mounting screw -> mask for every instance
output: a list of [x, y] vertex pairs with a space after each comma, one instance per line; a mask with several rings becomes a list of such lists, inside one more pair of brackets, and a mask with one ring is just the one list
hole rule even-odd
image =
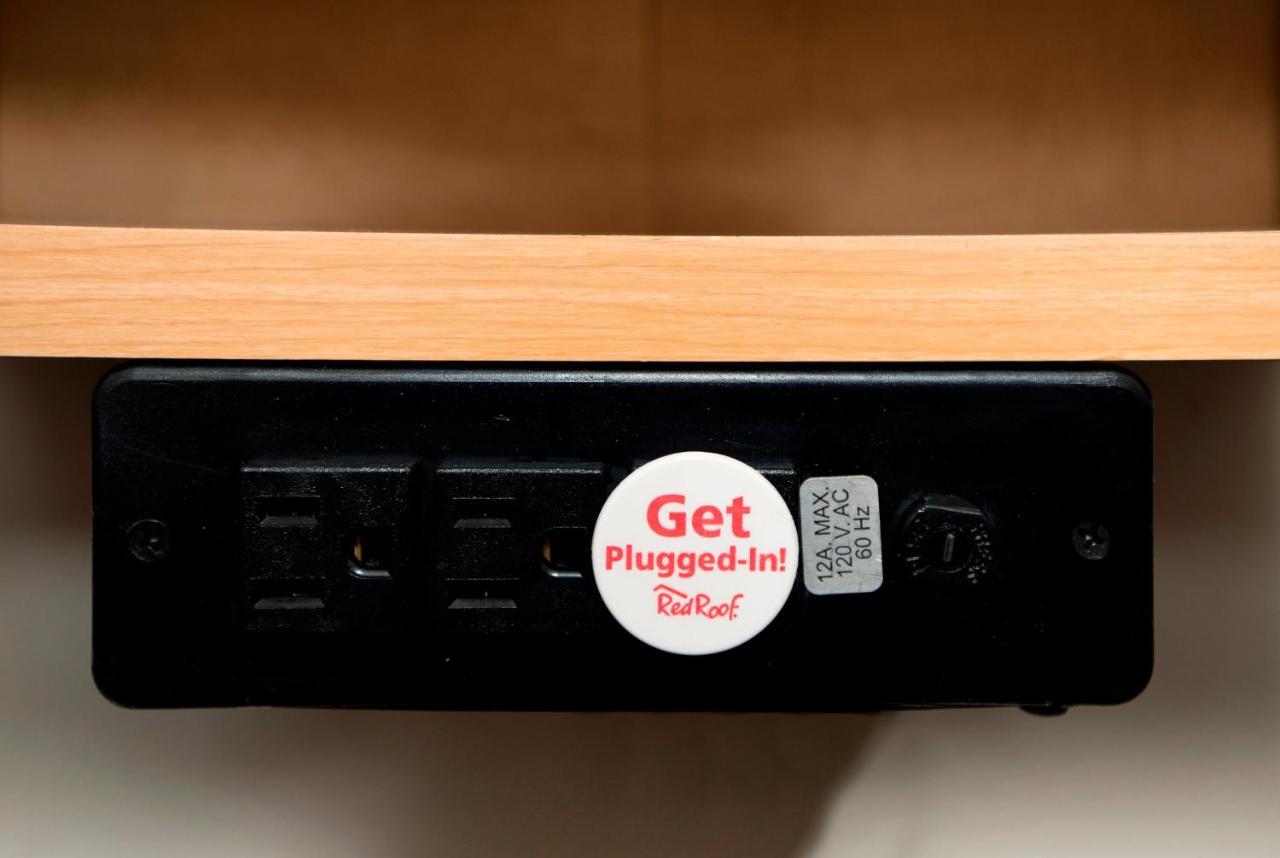
[[1076, 527], [1072, 536], [1073, 545], [1079, 556], [1087, 560], [1100, 560], [1106, 557], [1110, 548], [1110, 534], [1104, 526], [1090, 522], [1085, 522]]
[[902, 563], [914, 579], [933, 573], [939, 578], [974, 584], [994, 567], [993, 530], [989, 518], [975, 505], [963, 499], [947, 495], [926, 495], [911, 506], [903, 526], [899, 554]]
[[130, 553], [139, 561], [151, 563], [161, 560], [168, 554], [170, 547], [170, 538], [168, 528], [164, 522], [152, 519], [142, 519], [131, 525], [127, 533], [127, 543]]

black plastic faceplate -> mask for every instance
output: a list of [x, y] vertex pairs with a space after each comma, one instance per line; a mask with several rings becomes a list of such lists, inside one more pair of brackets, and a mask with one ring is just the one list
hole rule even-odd
[[[1151, 405], [1142, 383], [1121, 370], [1094, 367], [588, 366], [140, 364], [113, 371], [100, 383], [94, 402], [94, 673], [105, 695], [130, 706], [284, 705], [449, 708], [818, 711], [952, 705], [1058, 706], [1125, 701], [1143, 689], [1152, 666]], [[585, 554], [596, 515], [610, 490], [637, 463], [683, 449], [724, 453], [760, 468], [795, 509], [800, 481], [813, 476], [867, 474], [879, 482], [886, 578], [876, 593], [814, 596], [800, 576], [778, 619], [756, 638], [721, 654], [691, 657], [658, 652], [628, 635], [603, 608]], [[941, 574], [911, 574], [903, 558], [904, 527], [925, 496], [963, 498], [988, 517], [995, 536], [992, 572], [967, 585]]]

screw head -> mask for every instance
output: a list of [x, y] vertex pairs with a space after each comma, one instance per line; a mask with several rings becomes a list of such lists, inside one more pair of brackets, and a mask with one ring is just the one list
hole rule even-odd
[[914, 503], [908, 512], [902, 530], [899, 553], [902, 564], [913, 579], [927, 576], [969, 584], [975, 583], [991, 571], [994, 565], [994, 536], [990, 520], [977, 506], [961, 498], [947, 495], [926, 495]]
[[1076, 527], [1072, 535], [1072, 543], [1078, 555], [1087, 560], [1101, 560], [1108, 555], [1111, 544], [1110, 534], [1104, 526], [1091, 522], [1084, 522]]
[[170, 550], [170, 537], [168, 527], [164, 522], [153, 519], [144, 519], [136, 522], [128, 529], [126, 537], [129, 551], [137, 560], [148, 563], [154, 563], [164, 558]]

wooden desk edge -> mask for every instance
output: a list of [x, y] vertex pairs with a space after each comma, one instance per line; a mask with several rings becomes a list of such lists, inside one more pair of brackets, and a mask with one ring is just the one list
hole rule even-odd
[[944, 236], [756, 237], [390, 234], [0, 225], [0, 355], [268, 359], [590, 361], [975, 361], [1280, 359], [1280, 232]]

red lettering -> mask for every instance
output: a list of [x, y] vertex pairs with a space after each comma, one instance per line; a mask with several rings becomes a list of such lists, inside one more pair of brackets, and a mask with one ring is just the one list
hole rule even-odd
[[726, 619], [733, 622], [738, 616], [744, 594], [738, 592], [729, 601], [715, 602], [707, 593], [697, 593], [690, 596], [664, 584], [653, 588], [657, 595], [656, 611], [659, 615], [671, 617], [682, 617], [698, 616], [708, 619]]
[[746, 538], [750, 536], [745, 524], [745, 516], [751, 512], [751, 507], [746, 505], [742, 496], [734, 498], [724, 511], [713, 505], [704, 505], [696, 508], [690, 517], [682, 508], [667, 509], [672, 506], [682, 507], [686, 500], [686, 496], [679, 494], [664, 494], [654, 498], [648, 506], [646, 516], [648, 525], [655, 534], [666, 537], [684, 537], [691, 524], [693, 532], [702, 537], [713, 538], [720, 536], [725, 519], [724, 513], [728, 514], [732, 533], [735, 537]]
[[736, 537], [743, 538], [749, 537], [750, 533], [746, 530], [744, 521], [746, 514], [750, 512], [751, 508], [745, 505], [743, 496], [740, 496], [733, 499], [733, 500], [726, 509], [730, 517], [731, 527], [732, 532]]
[[723, 515], [716, 506], [706, 505], [695, 510], [692, 517], [692, 527], [695, 533], [703, 537], [714, 538], [720, 535], [723, 522]]
[[685, 523], [685, 515], [683, 511], [673, 511], [669, 513], [670, 524], [664, 524], [660, 517], [663, 508], [671, 504], [683, 504], [686, 496], [678, 494], [668, 494], [655, 497], [648, 506], [647, 515], [647, 522], [652, 531], [659, 536], [670, 537], [677, 537], [684, 536], [686, 532]]

